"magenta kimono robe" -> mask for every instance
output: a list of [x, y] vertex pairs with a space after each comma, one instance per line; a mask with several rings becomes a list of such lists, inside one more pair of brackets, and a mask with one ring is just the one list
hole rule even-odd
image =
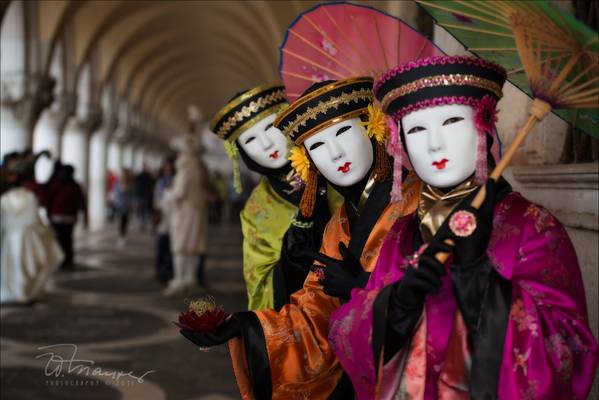
[[[386, 287], [402, 278], [406, 258], [414, 253], [413, 241], [418, 227], [413, 214], [397, 221], [387, 236], [374, 271], [366, 287], [353, 290], [351, 300], [332, 314], [329, 340], [336, 355], [352, 382], [358, 399], [435, 399], [439, 398], [468, 399], [473, 391], [472, 385], [487, 385], [486, 380], [490, 381], [494, 392], [492, 398], [507, 399], [585, 399], [593, 382], [598, 357], [597, 344], [588, 325], [584, 289], [575, 252], [564, 228], [548, 211], [531, 203], [516, 193], [509, 193], [495, 207], [492, 236], [487, 251], [495, 275], [509, 286], [502, 316], [500, 291], [488, 287], [479, 318], [481, 337], [476, 336], [476, 351], [463, 344], [466, 359], [458, 364], [448, 345], [452, 332], [458, 331], [463, 322], [454, 298], [450, 273], [445, 274], [439, 293], [428, 295], [424, 310], [424, 316], [413, 332], [426, 332], [419, 340], [416, 333], [409, 344], [410, 352], [403, 349], [382, 367], [379, 354], [375, 355], [373, 345], [384, 331], [385, 320], [377, 317], [378, 297], [382, 297]], [[493, 352], [497, 361], [493, 370]]]

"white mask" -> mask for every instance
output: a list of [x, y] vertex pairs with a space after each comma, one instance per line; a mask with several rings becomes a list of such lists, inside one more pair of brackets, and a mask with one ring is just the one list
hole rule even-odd
[[271, 114], [260, 121], [242, 133], [237, 140], [241, 147], [254, 162], [263, 167], [273, 169], [277, 169], [283, 167], [289, 162], [288, 157], [288, 148], [289, 142], [285, 135], [278, 129], [273, 126], [273, 123], [276, 118], [276, 114]]
[[353, 118], [333, 125], [317, 133], [305, 140], [304, 145], [319, 172], [331, 183], [343, 187], [348, 187], [362, 180], [371, 168], [374, 158], [372, 145], [359, 118]]
[[466, 105], [451, 104], [422, 109], [412, 112], [401, 119], [401, 123], [404, 133], [406, 149], [413, 167], [418, 176], [425, 182], [434, 187], [445, 188], [456, 186], [464, 181], [476, 171], [478, 133], [474, 123], [474, 111], [471, 107]]

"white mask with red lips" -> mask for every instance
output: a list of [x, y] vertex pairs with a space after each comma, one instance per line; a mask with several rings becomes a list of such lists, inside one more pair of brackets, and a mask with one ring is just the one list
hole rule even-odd
[[285, 135], [278, 129], [273, 126], [273, 123], [276, 118], [276, 114], [271, 114], [255, 124], [240, 135], [237, 141], [241, 147], [254, 162], [263, 167], [271, 169], [278, 169], [284, 166], [289, 162], [288, 155], [289, 142]]
[[475, 172], [477, 161], [477, 147], [479, 136], [474, 120], [474, 109], [468, 105], [450, 104], [417, 110], [408, 114], [401, 119], [401, 126], [404, 134], [406, 151], [417, 175], [426, 183], [436, 188], [448, 188], [453, 187], [463, 182]]
[[362, 125], [360, 118], [352, 118], [335, 124], [311, 136], [303, 143], [310, 157], [318, 170], [330, 183], [343, 187], [349, 187], [361, 181], [371, 168], [374, 160], [373, 147], [365, 129]]

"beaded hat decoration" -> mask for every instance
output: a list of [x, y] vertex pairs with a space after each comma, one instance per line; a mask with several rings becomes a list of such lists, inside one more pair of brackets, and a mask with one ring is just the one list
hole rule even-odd
[[369, 136], [375, 140], [376, 157], [375, 176], [377, 180], [386, 180], [390, 175], [389, 160], [384, 148], [387, 132], [384, 114], [372, 104], [374, 97], [372, 91], [373, 78], [364, 76], [335, 81], [320, 82], [313, 85], [284, 111], [280, 113], [274, 123], [295, 145], [291, 150], [290, 159], [293, 167], [304, 183], [305, 187], [300, 204], [300, 210], [305, 217], [311, 217], [316, 199], [317, 181], [317, 171], [309, 157], [303, 144], [306, 139], [327, 128], [342, 121], [354, 118], [361, 118]]
[[487, 134], [492, 135], [495, 129], [497, 101], [502, 97], [502, 88], [507, 76], [505, 69], [494, 63], [473, 57], [461, 56], [436, 56], [408, 62], [390, 70], [377, 81], [373, 89], [375, 95], [387, 117], [387, 121], [391, 134], [388, 144], [388, 152], [394, 157], [395, 163], [394, 181], [391, 198], [395, 201], [401, 200], [401, 156], [403, 151], [398, 124], [402, 117], [416, 110], [450, 104], [470, 105], [475, 111], [475, 123], [479, 136], [477, 151], [477, 163], [475, 177], [475, 183], [482, 184], [487, 178]]
[[242, 190], [240, 177], [238, 148], [235, 142], [241, 134], [266, 117], [275, 113], [278, 113], [288, 105], [286, 98], [285, 88], [281, 82], [277, 81], [255, 87], [239, 94], [234, 97], [219, 111], [215, 114], [210, 123], [210, 130], [223, 140], [225, 149], [233, 164], [234, 184], [235, 190], [240, 194]]

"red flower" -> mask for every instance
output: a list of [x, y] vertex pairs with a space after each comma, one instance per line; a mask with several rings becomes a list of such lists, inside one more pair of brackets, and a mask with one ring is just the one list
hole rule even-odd
[[185, 330], [196, 331], [212, 331], [224, 321], [226, 316], [222, 306], [217, 307], [214, 300], [211, 296], [210, 296], [196, 300], [191, 301], [186, 312], [181, 313], [178, 319], [179, 323], [175, 322], [178, 327]]
[[174, 323], [181, 329], [193, 331], [212, 331], [222, 323], [225, 319], [225, 313], [223, 307], [217, 307], [214, 311], [208, 310], [201, 315], [192, 310], [181, 313], [178, 319], [178, 323]]
[[496, 106], [497, 102], [490, 95], [486, 95], [478, 101], [478, 105], [475, 110], [475, 117], [474, 119], [476, 128], [481, 132], [487, 133], [492, 132], [498, 119], [497, 118], [497, 113]]

